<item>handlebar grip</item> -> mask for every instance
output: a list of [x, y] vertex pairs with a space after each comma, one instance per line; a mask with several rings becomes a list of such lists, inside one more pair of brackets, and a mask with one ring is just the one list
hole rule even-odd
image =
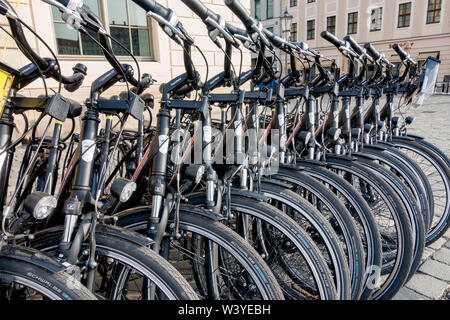
[[252, 28], [252, 27], [255, 23], [255, 20], [249, 15], [247, 11], [238, 0], [225, 0], [225, 3], [237, 17], [241, 20], [244, 25], [248, 30]]
[[335, 36], [329, 32], [328, 31], [324, 31], [321, 33], [321, 37], [323, 38], [334, 45], [338, 48], [345, 46], [345, 42], [340, 40]]
[[66, 90], [70, 92], [74, 92], [80, 88], [85, 78], [87, 70], [86, 66], [82, 64], [77, 64], [73, 69], [74, 73], [71, 77], [67, 78], [63, 77], [63, 81], [65, 84], [64, 86]]
[[403, 62], [405, 60], [408, 58], [408, 54], [397, 44], [395, 44], [394, 43], [393, 48], [399, 56]]
[[373, 44], [367, 43], [366, 43], [364, 47], [369, 55], [375, 60], [379, 60], [381, 57], [380, 53], [371, 45]]
[[187, 6], [197, 15], [203, 20], [208, 19], [206, 18], [210, 17], [214, 20], [217, 21], [217, 15], [211, 12], [207, 12], [210, 11], [210, 10], [198, 0], [180, 0]]
[[83, 83], [84, 77], [81, 80], [72, 84], [68, 84], [64, 85], [64, 88], [68, 91], [72, 93], [76, 91], [80, 88]]
[[168, 20], [170, 19], [171, 11], [170, 9], [166, 8], [158, 3], [157, 1], [153, 0], [134, 0], [132, 1], [148, 12], [148, 11], [152, 11], [152, 12], [161, 16]]
[[363, 53], [363, 49], [349, 34], [347, 37], [346, 35], [343, 39], [349, 43], [351, 47], [355, 52], [356, 53], [361, 56], [364, 52]]

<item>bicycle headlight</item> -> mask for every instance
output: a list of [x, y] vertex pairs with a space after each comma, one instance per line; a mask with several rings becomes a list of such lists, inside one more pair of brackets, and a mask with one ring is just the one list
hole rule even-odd
[[40, 192], [34, 192], [29, 195], [26, 199], [24, 203], [24, 210], [28, 213], [33, 215], [36, 220], [42, 220], [48, 217], [53, 211], [57, 206], [57, 199], [53, 196], [46, 193]]
[[120, 200], [120, 202], [127, 202], [131, 197], [135, 191], [136, 191], [137, 187], [136, 183], [130, 180], [122, 178], [119, 178], [115, 180], [110, 189], [113, 196]]

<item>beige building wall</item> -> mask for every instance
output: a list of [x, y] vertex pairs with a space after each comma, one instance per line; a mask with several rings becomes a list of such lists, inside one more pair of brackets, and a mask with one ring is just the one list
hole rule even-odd
[[[157, 96], [159, 95], [159, 84], [166, 82], [184, 72], [182, 48], [168, 38], [153, 20], [151, 28], [153, 35], [153, 48], [155, 55], [154, 61], [140, 59], [141, 72], [151, 73], [154, 78], [158, 80], [158, 85], [153, 86], [149, 91]], [[206, 26], [179, 0], [157, 0], [163, 5], [172, 9], [178, 16], [189, 34], [195, 39], [195, 43], [204, 51], [209, 64], [209, 74], [210, 78], [223, 70], [224, 54], [212, 42], [208, 37]], [[40, 0], [21, 0], [18, 6], [18, 13], [21, 18], [33, 27], [36, 31], [56, 53], [56, 43], [51, 10], [50, 6]], [[91, 82], [112, 68], [102, 57], [82, 56], [70, 57], [58, 55], [64, 74], [72, 74], [72, 67], [78, 62], [84, 63], [88, 68], [88, 75], [82, 88], [73, 95], [64, 91], [64, 95], [82, 102], [88, 97]], [[30, 62], [19, 52], [14, 41], [8, 38], [4, 32], [0, 30], [0, 58], [8, 64], [16, 68], [24, 66]], [[201, 0], [204, 4], [222, 16], [226, 22], [242, 27], [240, 22], [225, 5], [223, 0]], [[28, 40], [41, 56], [47, 57], [51, 56], [43, 44], [39, 43], [35, 37], [26, 31]], [[43, 86], [41, 80], [34, 83], [21, 93], [32, 96], [41, 95]], [[193, 48], [193, 61], [204, 78], [206, 70], [205, 62], [197, 51]], [[117, 85], [105, 93], [106, 97], [119, 93], [127, 88], [122, 85]], [[251, 62], [250, 54], [244, 48], [243, 70], [249, 69]], [[233, 61], [238, 71], [240, 60], [240, 54], [235, 50], [233, 57]], [[240, 0], [246, 7], [250, 12], [250, 0]], [[48, 80], [49, 87], [57, 88], [56, 81]], [[0, 23], [3, 27], [8, 27], [6, 19], [2, 17]], [[120, 59], [124, 63], [134, 64], [133, 59]], [[8, 1], [15, 7], [18, 1]], [[2, 55], [4, 45], [6, 49], [4, 56]]]
[[[336, 36], [341, 39], [347, 34], [348, 13], [358, 12], [358, 27], [357, 34], [350, 35], [361, 44], [371, 42], [378, 51], [384, 52], [387, 58], [394, 62], [399, 62], [398, 57], [392, 49], [393, 44], [398, 43], [417, 60], [422, 59], [429, 52], [440, 52], [441, 66], [438, 81], [442, 81], [445, 74], [450, 76], [450, 5], [449, 0], [442, 0], [442, 6], [440, 23], [426, 24], [428, 0], [317, 0], [313, 3], [309, 3], [305, 0], [298, 0], [296, 7], [290, 7], [290, 0], [283, 0], [283, 6], [295, 17], [294, 22], [298, 22], [298, 40], [306, 42], [321, 53], [336, 60], [340, 66], [344, 68], [342, 57], [334, 46], [320, 37], [320, 33], [327, 28], [326, 17], [336, 15]], [[411, 22], [409, 27], [398, 28], [399, 3], [412, 2]], [[381, 31], [370, 31], [370, 22], [371, 10], [383, 6], [383, 14]], [[316, 28], [315, 39], [306, 41], [307, 20], [316, 20]]]

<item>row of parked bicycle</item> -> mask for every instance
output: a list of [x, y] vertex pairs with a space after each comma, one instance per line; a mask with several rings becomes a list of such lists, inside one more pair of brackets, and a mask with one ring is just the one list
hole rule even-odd
[[[31, 64], [17, 70], [0, 62], [4, 92], [0, 125], [0, 197], [3, 207], [0, 249], [0, 295], [2, 299], [220, 299], [224, 300], [287, 299], [391, 299], [416, 272], [425, 247], [443, 235], [448, 228], [450, 203], [449, 158], [423, 138], [408, 134], [407, 129], [414, 119], [396, 117], [396, 111], [434, 89], [439, 61], [430, 57], [422, 70], [399, 46], [393, 46], [404, 63], [404, 71], [395, 79], [392, 64], [368, 43], [362, 48], [349, 36], [342, 41], [326, 31], [321, 34], [348, 59], [348, 71], [342, 75], [334, 63], [329, 70], [321, 65], [326, 58], [303, 43], [293, 43], [273, 34], [252, 18], [238, 0], [225, 0], [225, 4], [243, 23], [245, 30], [232, 26], [198, 0], [181, 0], [203, 21], [213, 42], [224, 52], [224, 72], [204, 80], [197, 71], [190, 53], [193, 47], [200, 51], [173, 11], [152, 0], [132, 0], [152, 17], [172, 40], [183, 48], [186, 72], [161, 86], [157, 126], [152, 127], [153, 96], [143, 92], [155, 82], [149, 74], [141, 74], [137, 60], [137, 78], [132, 66], [119, 62], [110, 42], [133, 54], [106, 32], [101, 21], [81, 0], [42, 0], [60, 9], [64, 21], [97, 44], [113, 68], [94, 81], [84, 106], [62, 96], [62, 85], [70, 93], [80, 89], [88, 69], [82, 64], [75, 65], [72, 76], [63, 76], [57, 57], [43, 58], [33, 51], [24, 34], [24, 27], [51, 49], [15, 12], [7, 0], [0, 0], [0, 14], [6, 16], [11, 30], [1, 27], [16, 43]], [[18, 92], [35, 81], [43, 81], [46, 95], [36, 98], [23, 97]], [[275, 47], [290, 56], [290, 72], [281, 78]], [[242, 49], [258, 54], [256, 66], [247, 71], [242, 70]], [[124, 82], [129, 89], [118, 97], [103, 98], [105, 90]], [[20, 138], [12, 140], [17, 116], [25, 119]], [[54, 78], [60, 83], [58, 91], [50, 95], [45, 79]], [[12, 164], [22, 161], [16, 182], [9, 180]], [[30, 125], [26, 114], [31, 110], [40, 112], [39, 119]], [[318, 71], [312, 78], [297, 68], [299, 64]], [[232, 64], [232, 53], [241, 52], [241, 67]], [[135, 130], [124, 129], [130, 117], [139, 123]], [[22, 142], [27, 146], [22, 160], [15, 151]], [[213, 93], [219, 87], [230, 87], [230, 94]], [[62, 133], [63, 124], [73, 127], [68, 134]], [[80, 132], [75, 129], [76, 118], [82, 122]], [[220, 119], [213, 119], [212, 114], [220, 114]]]

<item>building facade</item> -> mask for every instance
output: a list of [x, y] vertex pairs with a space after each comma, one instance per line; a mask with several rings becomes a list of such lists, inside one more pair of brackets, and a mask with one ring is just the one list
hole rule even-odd
[[347, 35], [351, 35], [360, 45], [368, 42], [372, 43], [376, 49], [385, 54], [387, 58], [399, 68], [401, 63], [400, 59], [392, 48], [393, 44], [397, 43], [417, 61], [422, 64], [429, 56], [438, 57], [442, 60], [438, 81], [450, 78], [450, 5], [448, 0], [283, 0], [283, 5], [294, 17], [293, 22], [298, 22], [298, 35], [299, 41], [304, 41], [324, 55], [335, 60], [342, 70], [346, 70], [345, 61], [335, 47], [319, 36], [322, 31], [327, 30], [341, 39]]
[[[370, 41], [378, 51], [385, 53], [386, 57], [399, 68], [401, 63], [400, 59], [392, 48], [393, 44], [397, 43], [417, 61], [423, 63], [430, 56], [439, 57], [442, 62], [438, 79], [439, 82], [450, 78], [450, 4], [448, 0], [281, 0], [281, 8], [287, 9], [294, 18], [291, 22], [297, 24], [290, 29], [295, 32], [295, 40], [305, 42], [326, 56], [336, 61], [341, 70], [346, 70], [345, 61], [335, 47], [320, 37], [320, 33], [325, 30], [332, 32], [340, 39], [347, 35], [351, 35], [358, 43], [363, 44]], [[272, 0], [259, 0], [264, 3]]]
[[[100, 17], [109, 33], [134, 54], [139, 62], [142, 73], [149, 73], [160, 83], [166, 82], [184, 72], [183, 57], [183, 49], [171, 40], [167, 36], [153, 20], [147, 17], [146, 12], [129, 0], [83, 0], [95, 13]], [[65, 92], [64, 94], [81, 102], [88, 98], [91, 82], [112, 68], [103, 56], [98, 46], [88, 37], [82, 36], [61, 21], [61, 14], [47, 4], [40, 0], [14, 0], [10, 2], [17, 11], [20, 17], [36, 31], [56, 54], [61, 65], [64, 74], [72, 74], [72, 67], [80, 62], [86, 65], [88, 69], [88, 75], [81, 89], [74, 94]], [[206, 27], [196, 15], [179, 0], [157, 0], [161, 4], [174, 10], [187, 31], [194, 39], [196, 44], [203, 52], [208, 62], [208, 69], [210, 78], [223, 70], [224, 60], [224, 53], [212, 43], [208, 36]], [[17, 48], [16, 43], [0, 30], [0, 58], [9, 65], [19, 68], [30, 63]], [[201, 0], [205, 5], [223, 17], [226, 22], [242, 27], [240, 22], [225, 5], [223, 0]], [[44, 44], [40, 43], [30, 32], [25, 32], [32, 47], [43, 57], [52, 57]], [[197, 70], [204, 76], [206, 75], [206, 65], [202, 55], [194, 48], [192, 58]], [[113, 44], [113, 48], [120, 61], [134, 66], [134, 62], [119, 45]], [[42, 81], [36, 81], [21, 93], [31, 96], [35, 96], [42, 93]], [[119, 93], [125, 89], [125, 85], [117, 85], [105, 93], [105, 97]], [[244, 51], [243, 69], [250, 67], [250, 54]], [[236, 50], [232, 60], [237, 70], [240, 63], [240, 54]], [[155, 85], [148, 91], [159, 96], [159, 86]], [[57, 89], [57, 82], [48, 79], [48, 87]], [[250, 11], [250, 0], [241, 0], [243, 5]], [[3, 27], [9, 27], [6, 20], [2, 15], [0, 22]]]

